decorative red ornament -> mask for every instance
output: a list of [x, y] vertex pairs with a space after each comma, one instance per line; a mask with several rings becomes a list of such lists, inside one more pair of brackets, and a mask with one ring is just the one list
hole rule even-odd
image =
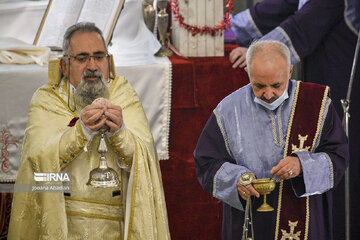
[[9, 171], [10, 167], [10, 161], [9, 157], [10, 153], [8, 151], [8, 147], [11, 145], [15, 145], [16, 148], [18, 148], [18, 143], [20, 143], [20, 141], [12, 139], [9, 139], [11, 135], [10, 131], [8, 129], [4, 128], [0, 131], [0, 143], [2, 143], [0, 159], [1, 167], [1, 171], [6, 174]]
[[198, 34], [202, 35], [205, 34], [209, 34], [212, 36], [216, 36], [214, 35], [218, 34], [222, 35], [223, 31], [225, 30], [226, 26], [229, 28], [231, 27], [230, 22], [230, 14], [233, 10], [234, 8], [232, 0], [227, 0], [227, 4], [226, 5], [227, 11], [225, 14], [224, 18], [219, 24], [214, 27], [203, 26], [201, 27], [190, 25], [184, 22], [184, 18], [180, 13], [178, 0], [172, 0], [171, 3], [171, 10], [174, 15], [174, 21], [178, 21], [179, 22], [179, 26], [185, 28], [187, 31], [192, 33], [192, 37]]

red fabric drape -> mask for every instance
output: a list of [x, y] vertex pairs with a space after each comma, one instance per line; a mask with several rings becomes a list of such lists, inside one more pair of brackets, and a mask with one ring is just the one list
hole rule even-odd
[[212, 111], [221, 100], [230, 93], [248, 83], [247, 73], [242, 69], [233, 69], [228, 59], [228, 54], [234, 45], [225, 45], [225, 57], [200, 58], [200, 57], [185, 59], [175, 56], [170, 57], [173, 67], [172, 99], [170, 133], [170, 160], [160, 162], [167, 205], [171, 236], [173, 240], [192, 240], [217, 240], [221, 239], [222, 203], [205, 192], [197, 181], [193, 159], [193, 153], [199, 136]]
[[[13, 195], [13, 193], [0, 193], [0, 240], [4, 240], [7, 239], [8, 230], [10, 217], [11, 210], [11, 206]], [[2, 183], [0, 184], [4, 184], [6, 183]]]

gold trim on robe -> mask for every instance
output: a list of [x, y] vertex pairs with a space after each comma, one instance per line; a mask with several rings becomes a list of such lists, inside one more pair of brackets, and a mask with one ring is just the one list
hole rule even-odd
[[[290, 155], [291, 151], [289, 150], [292, 145], [291, 136], [298, 136], [298, 140], [300, 141], [300, 145], [304, 144], [303, 140], [306, 140], [310, 135], [311, 142], [311, 146], [310, 152], [314, 151], [315, 144], [319, 136], [324, 112], [325, 102], [327, 98], [329, 90], [329, 87], [315, 84], [317, 87], [309, 89], [308, 84], [298, 81], [296, 87], [296, 91], [289, 121], [284, 152], [284, 158]], [[300, 221], [304, 222], [303, 227], [304, 225], [303, 231], [298, 231], [300, 236], [296, 239], [308, 240], [310, 214], [309, 203], [309, 196], [302, 198], [306, 201], [298, 207], [299, 217], [296, 222], [296, 224], [290, 223], [291, 219], [286, 219], [291, 229], [294, 230], [294, 228]], [[283, 194], [286, 184], [289, 184], [289, 180], [281, 180], [279, 190], [275, 235], [275, 240], [280, 239], [284, 239], [285, 237], [279, 235], [280, 229], [283, 233], [287, 231], [281, 229], [280, 219], [283, 213], [286, 209], [285, 206], [290, 207], [282, 202]], [[311, 110], [305, 113], [304, 112], [294, 111], [297, 109], [297, 105], [303, 105], [309, 103], [302, 99], [298, 99], [305, 90], [319, 95], [316, 99], [305, 99], [312, 104], [319, 107]], [[301, 136], [300, 130], [296, 126], [297, 122], [294, 123], [294, 117], [298, 122], [299, 118], [296, 119], [294, 114], [298, 114], [296, 116], [316, 118], [317, 121], [312, 125], [308, 124], [308, 129], [301, 129], [301, 131], [307, 131], [308, 134]], [[303, 214], [305, 218], [301, 218]], [[302, 211], [304, 207], [304, 214]], [[313, 114], [319, 114], [316, 116]], [[291, 188], [288, 185], [287, 188]]]

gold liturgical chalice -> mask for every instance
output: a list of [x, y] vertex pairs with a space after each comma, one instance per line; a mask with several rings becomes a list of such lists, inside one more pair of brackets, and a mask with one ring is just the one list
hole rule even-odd
[[276, 183], [275, 179], [273, 178], [266, 178], [264, 179], [257, 179], [256, 181], [252, 182], [252, 184], [256, 191], [257, 191], [264, 196], [264, 201], [262, 205], [256, 210], [260, 212], [265, 212], [272, 211], [275, 209], [268, 204], [267, 205], [266, 199], [266, 195], [270, 193], [275, 189]]

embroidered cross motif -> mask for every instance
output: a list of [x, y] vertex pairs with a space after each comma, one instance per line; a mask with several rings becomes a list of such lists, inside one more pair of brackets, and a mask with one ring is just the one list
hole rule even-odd
[[300, 142], [300, 146], [298, 148], [296, 145], [292, 144], [292, 153], [300, 151], [308, 151], [310, 148], [310, 146], [305, 146], [304, 148], [304, 144], [307, 139], [308, 135], [303, 136], [299, 134], [298, 137], [298, 138]]
[[295, 234], [294, 235], [294, 230], [298, 223], [298, 221], [294, 222], [291, 222], [289, 219], [288, 223], [289, 222], [288, 226], [290, 227], [290, 232], [288, 233], [287, 234], [286, 230], [281, 229], [282, 233], [282, 235], [281, 240], [300, 240], [300, 237], [301, 231], [299, 231]]
[[9, 154], [8, 150], [8, 146], [12, 144], [18, 147], [18, 145], [19, 141], [17, 140], [9, 139], [10, 135], [10, 131], [5, 128], [3, 128], [0, 133], [0, 143], [2, 143], [1, 150], [1, 156], [0, 160], [1, 164], [1, 168], [2, 172], [6, 173], [8, 172], [10, 167], [9, 164], [9, 157], [8, 159]]

